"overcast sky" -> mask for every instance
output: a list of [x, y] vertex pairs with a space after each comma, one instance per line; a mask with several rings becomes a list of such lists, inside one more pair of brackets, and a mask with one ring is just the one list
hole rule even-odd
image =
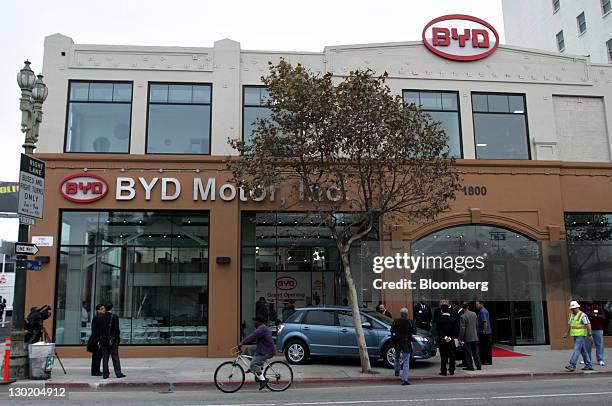
[[[18, 160], [24, 138], [20, 131], [19, 91], [16, 81], [16, 74], [27, 57], [32, 61], [33, 70], [37, 73], [41, 70], [44, 37], [58, 32], [73, 38], [74, 43], [193, 46], [211, 47], [216, 39], [229, 38], [240, 42], [242, 49], [320, 51], [327, 45], [419, 40], [423, 26], [434, 17], [452, 13], [470, 14], [483, 18], [495, 26], [504, 42], [501, 0], [405, 0], [401, 1], [323, 0], [294, 1], [284, 0], [191, 0], [91, 0], [19, 1], [1, 0], [0, 5], [0, 51], [0, 139], [2, 147], [2, 156], [0, 160], [0, 181], [16, 181], [18, 177]], [[14, 240], [16, 235], [15, 221], [0, 220], [0, 238]], [[44, 120], [64, 118], [51, 117], [45, 116]], [[46, 185], [52, 189], [58, 185]]]

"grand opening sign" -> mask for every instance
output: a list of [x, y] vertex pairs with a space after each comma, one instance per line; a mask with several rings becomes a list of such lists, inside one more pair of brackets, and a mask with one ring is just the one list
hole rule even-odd
[[473, 61], [485, 58], [495, 52], [499, 44], [499, 35], [493, 26], [487, 22], [474, 16], [459, 14], [452, 14], [439, 17], [432, 20], [424, 27], [422, 34], [422, 39], [424, 44], [429, 50], [438, 55], [445, 58], [458, 61]]

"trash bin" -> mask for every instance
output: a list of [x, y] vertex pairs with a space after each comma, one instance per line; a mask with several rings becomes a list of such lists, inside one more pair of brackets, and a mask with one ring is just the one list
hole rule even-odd
[[50, 379], [54, 361], [54, 350], [55, 344], [53, 343], [38, 342], [29, 346], [29, 363], [30, 379]]

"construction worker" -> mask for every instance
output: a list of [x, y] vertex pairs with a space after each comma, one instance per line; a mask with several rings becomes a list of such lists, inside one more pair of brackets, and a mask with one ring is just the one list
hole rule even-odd
[[581, 369], [587, 371], [593, 370], [591, 360], [591, 355], [592, 331], [590, 322], [587, 315], [584, 312], [580, 311], [580, 306], [577, 301], [571, 301], [569, 306], [571, 313], [568, 322], [568, 331], [564, 334], [563, 339], [567, 338], [568, 334], [574, 339], [574, 347], [573, 352], [570, 358], [569, 363], [565, 368], [568, 372], [574, 372], [580, 355], [582, 355], [585, 365], [586, 366]]

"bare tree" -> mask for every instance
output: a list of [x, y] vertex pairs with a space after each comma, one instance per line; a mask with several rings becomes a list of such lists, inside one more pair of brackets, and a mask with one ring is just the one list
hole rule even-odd
[[328, 228], [340, 254], [348, 289], [363, 373], [371, 371], [359, 310], [359, 300], [353, 278], [349, 253], [350, 248], [380, 224], [388, 224], [429, 220], [448, 208], [460, 186], [459, 176], [453, 169], [454, 159], [448, 157], [447, 137], [440, 124], [413, 105], [406, 105], [400, 96], [393, 94], [386, 84], [387, 74], [376, 76], [372, 70], [357, 70], [342, 78], [334, 78], [331, 73], [323, 74], [314, 73], [300, 65], [293, 66], [282, 59], [276, 66], [270, 63], [268, 76], [261, 78], [270, 94], [266, 104], [271, 110], [271, 119], [257, 119], [253, 136], [249, 142], [230, 140], [230, 144], [239, 152], [239, 158], [228, 158], [227, 165], [233, 174], [233, 182], [250, 190], [277, 185], [292, 185], [289, 197], [280, 210], [286, 209], [288, 204], [300, 204], [308, 213], [317, 215], [323, 225]]

